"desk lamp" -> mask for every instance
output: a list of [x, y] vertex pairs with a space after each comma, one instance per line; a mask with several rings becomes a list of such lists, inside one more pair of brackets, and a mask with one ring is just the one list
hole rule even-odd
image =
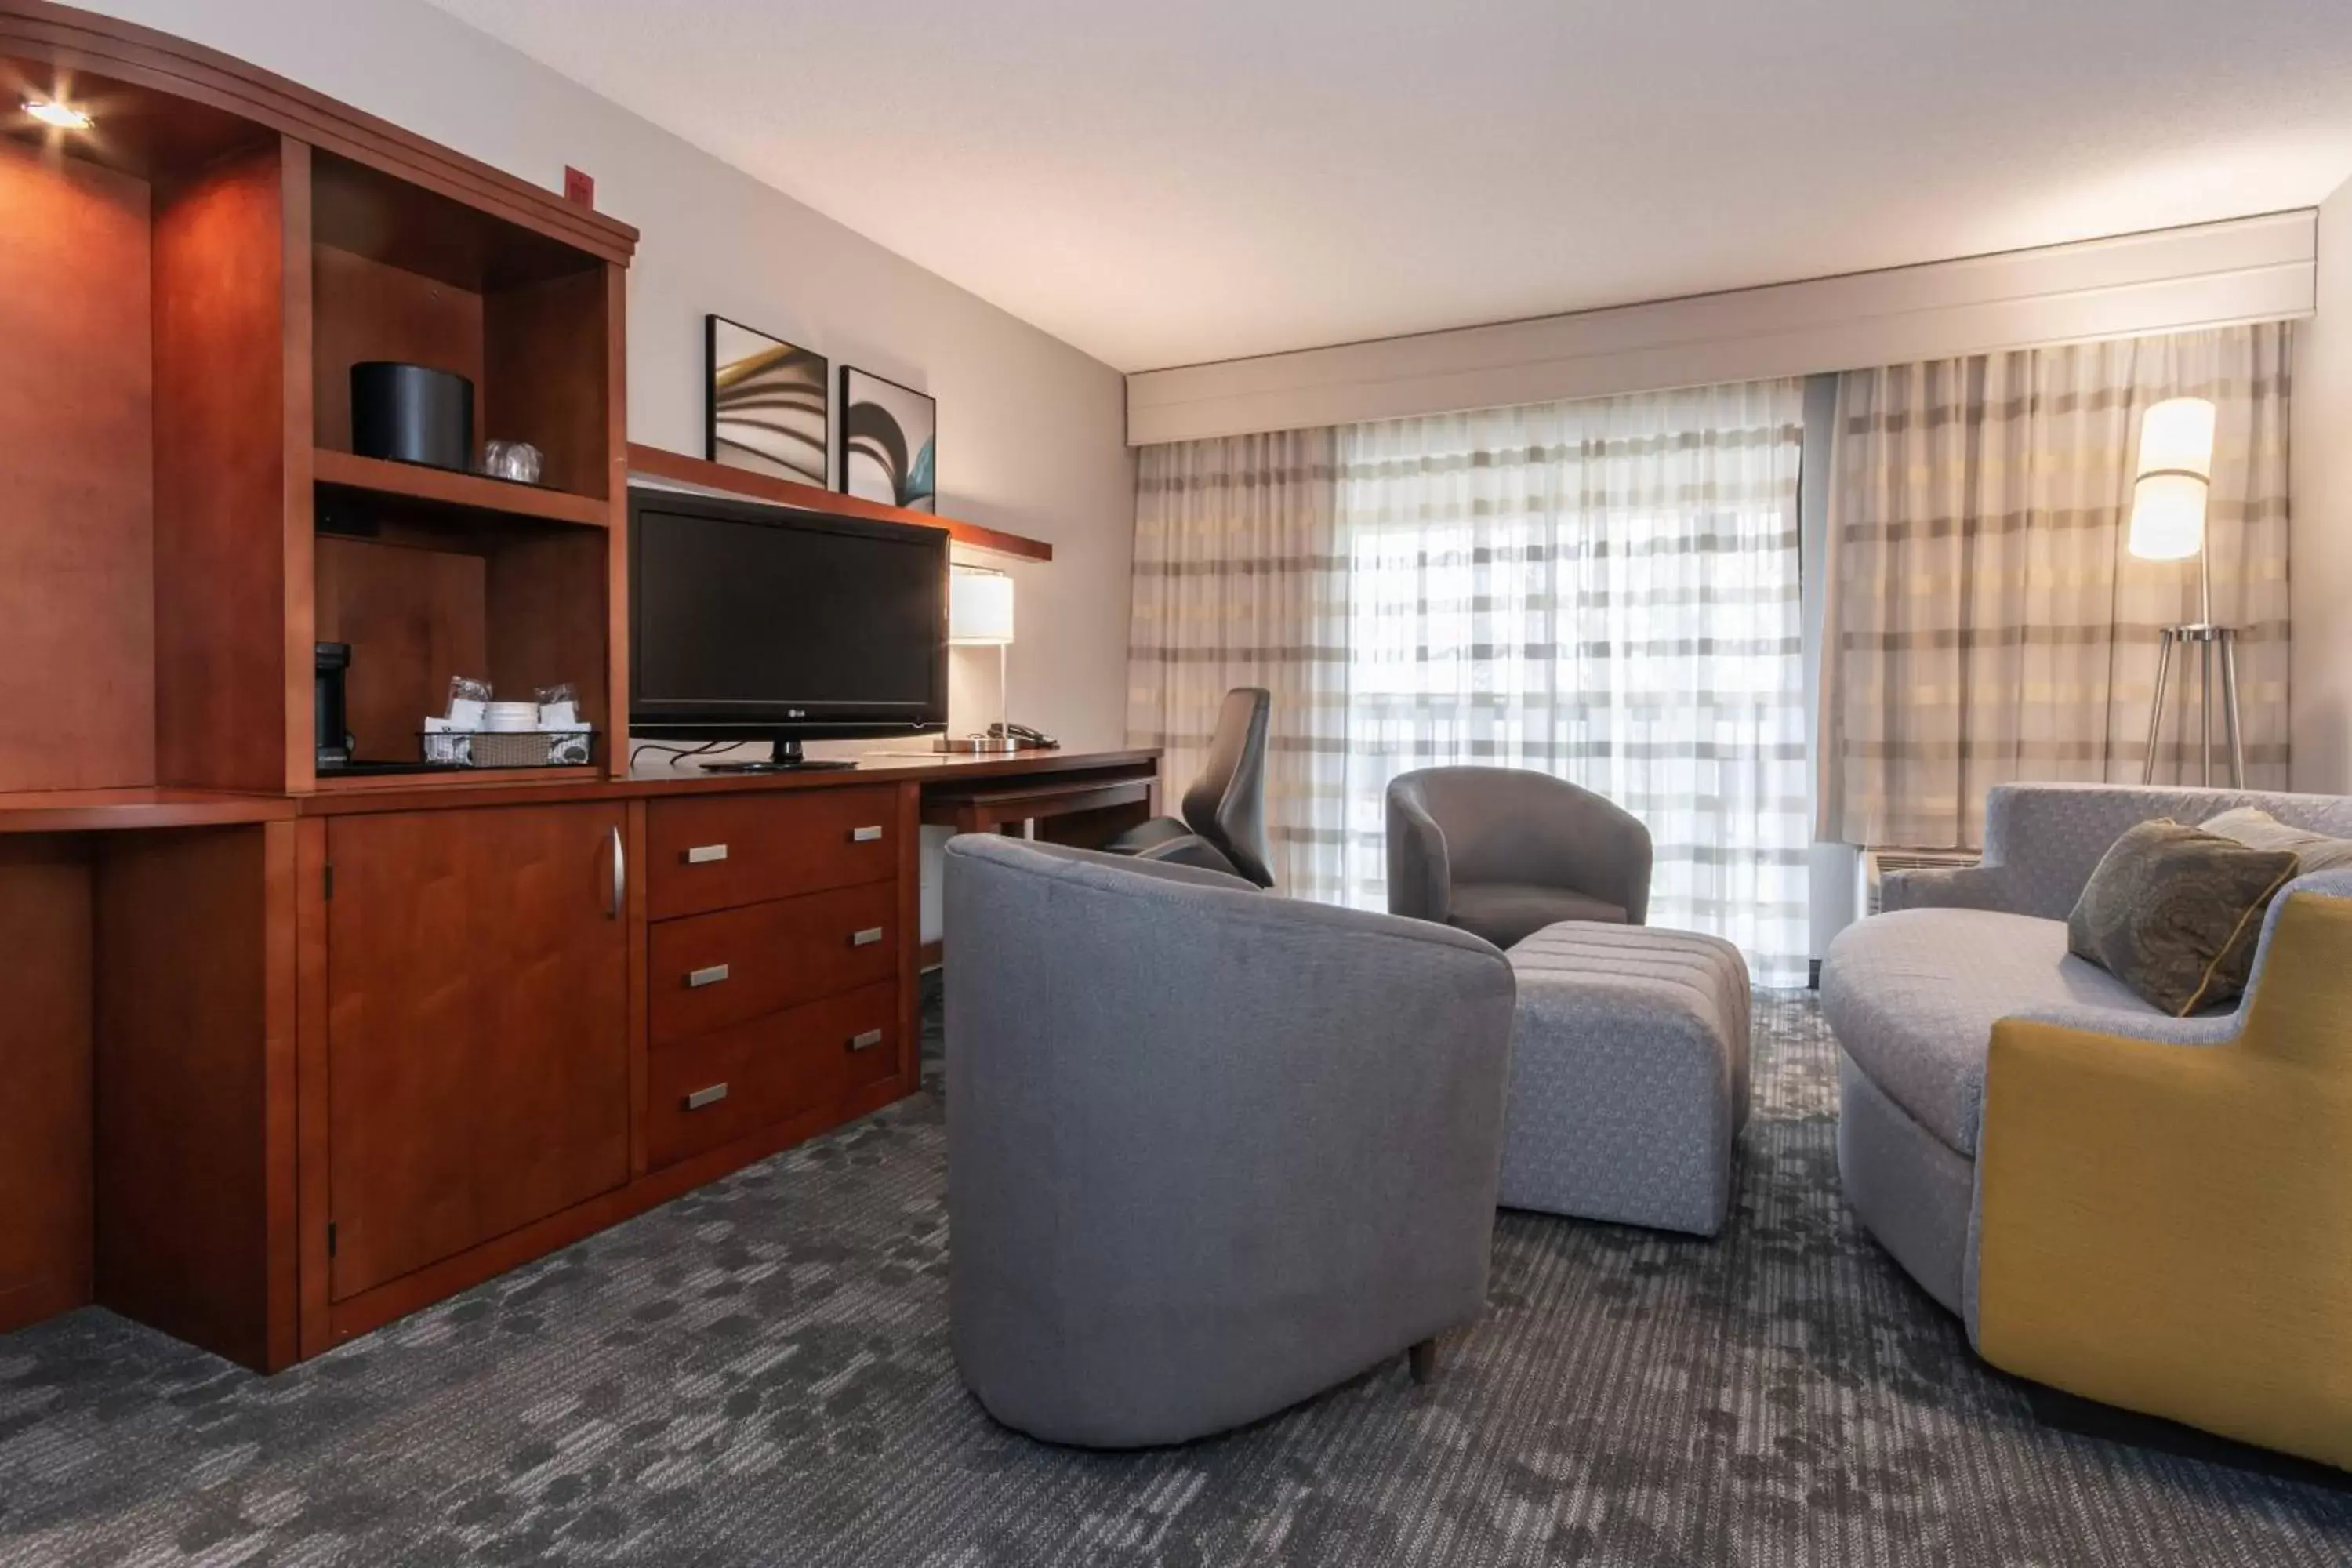
[[[994, 647], [998, 650], [1000, 669], [1000, 719], [1009, 722], [1008, 661], [1006, 651], [1014, 640], [1014, 591], [1013, 578], [1000, 571], [959, 565], [950, 568], [950, 644], [958, 647]], [[1002, 721], [995, 734], [942, 738], [934, 744], [937, 751], [961, 752], [1016, 752], [1020, 748]]]

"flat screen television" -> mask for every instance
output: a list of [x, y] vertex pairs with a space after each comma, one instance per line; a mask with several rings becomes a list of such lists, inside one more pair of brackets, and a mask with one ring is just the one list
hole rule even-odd
[[733, 767], [817, 766], [802, 753], [805, 739], [908, 736], [944, 730], [947, 711], [948, 536], [944, 531], [636, 487], [630, 490], [630, 728], [632, 734], [708, 742], [772, 742], [773, 761]]

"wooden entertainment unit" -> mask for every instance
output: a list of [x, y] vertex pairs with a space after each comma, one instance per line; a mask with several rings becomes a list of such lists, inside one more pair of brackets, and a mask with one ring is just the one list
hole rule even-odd
[[[34, 0], [0, 0], [1, 104], [68, 94], [96, 123], [56, 132], [16, 119], [0, 146], [0, 1331], [94, 1301], [255, 1368], [280, 1368], [915, 1089], [918, 830], [986, 784], [1064, 798], [1078, 837], [1149, 812], [1157, 752], [872, 760], [855, 771], [744, 777], [631, 775], [625, 742], [583, 768], [321, 777], [313, 766], [312, 645], [352, 644], [351, 729], [383, 753], [442, 699], [451, 674], [486, 672], [502, 691], [570, 680], [601, 737], [626, 728], [624, 277], [637, 238], [627, 226], [228, 58], [142, 28]], [[547, 456], [541, 487], [383, 462], [350, 450], [349, 367], [362, 359], [416, 360], [474, 380], [478, 438], [528, 439]], [[985, 546], [1048, 554], [1027, 541], [911, 516]], [[692, 482], [730, 484], [695, 460], [652, 454]], [[841, 498], [743, 488], [814, 507]]]

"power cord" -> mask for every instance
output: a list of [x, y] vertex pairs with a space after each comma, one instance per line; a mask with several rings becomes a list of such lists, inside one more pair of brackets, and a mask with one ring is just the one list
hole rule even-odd
[[630, 752], [629, 766], [633, 771], [640, 756], [647, 751], [666, 752], [677, 759], [700, 755], [739, 743], [734, 742], [709, 742], [691, 747], [675, 746], [662, 743], [646, 742], [635, 745]]

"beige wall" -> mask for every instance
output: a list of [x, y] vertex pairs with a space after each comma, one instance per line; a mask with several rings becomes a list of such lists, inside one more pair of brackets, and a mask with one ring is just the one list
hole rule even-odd
[[[1115, 742], [1123, 738], [1132, 475], [1124, 442], [1122, 378], [1113, 371], [417, 0], [97, 0], [96, 7], [235, 54], [544, 186], [560, 187], [567, 162], [596, 177], [598, 205], [642, 231], [629, 287], [629, 417], [632, 438], [700, 455], [702, 315], [715, 310], [828, 354], [908, 384], [939, 398], [942, 510], [975, 522], [1053, 542], [1054, 563], [1016, 565], [1020, 639], [1010, 654], [1014, 716], [1077, 743]], [[958, 650], [952, 689], [958, 723], [994, 717], [995, 660], [992, 650]]]
[[2320, 209], [2316, 318], [2300, 329], [2295, 360], [2291, 489], [2294, 510], [2292, 604], [2294, 640], [2292, 689], [2293, 782], [2297, 790], [2352, 794], [2352, 183], [2346, 184]]

